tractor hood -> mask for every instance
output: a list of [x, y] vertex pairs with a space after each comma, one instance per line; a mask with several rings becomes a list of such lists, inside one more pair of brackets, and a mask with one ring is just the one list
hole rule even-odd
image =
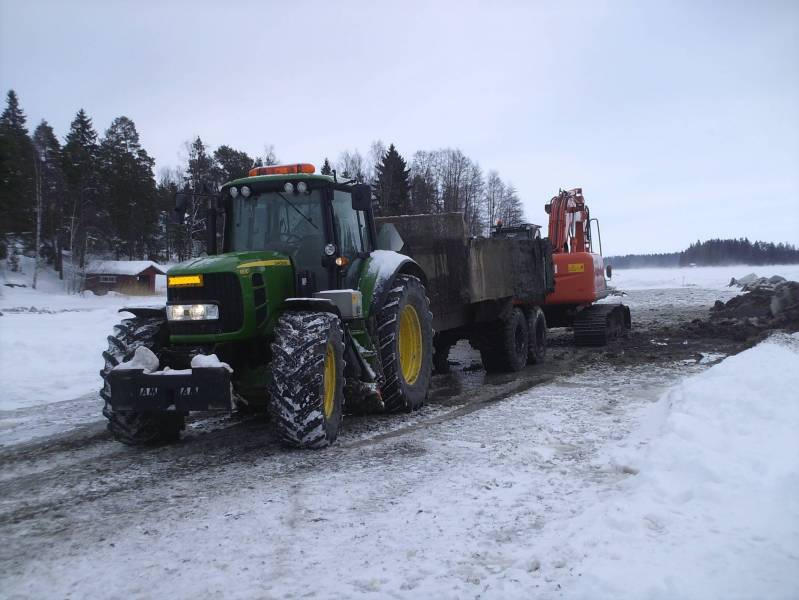
[[219, 305], [219, 320], [170, 322], [170, 342], [175, 343], [207, 343], [238, 342], [270, 334], [280, 313], [285, 299], [295, 295], [295, 280], [292, 262], [286, 254], [272, 251], [251, 251], [215, 255], [193, 259], [172, 267], [167, 273], [167, 301], [171, 304], [210, 303]]
[[169, 269], [167, 273], [168, 276], [197, 274], [202, 273], [237, 272], [242, 276], [260, 267], [291, 267], [291, 262], [287, 255], [281, 253], [268, 251], [254, 251], [252, 252], [240, 252], [209, 256], [192, 259], [179, 264]]

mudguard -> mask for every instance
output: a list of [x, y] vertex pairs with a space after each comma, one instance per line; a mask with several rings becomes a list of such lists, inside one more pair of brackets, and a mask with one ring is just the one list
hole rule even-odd
[[414, 260], [407, 256], [394, 251], [386, 250], [376, 250], [371, 252], [359, 281], [359, 289], [363, 295], [364, 314], [370, 316], [381, 307], [387, 295], [393, 287], [396, 277], [401, 274], [407, 274], [419, 278], [426, 287], [427, 277], [421, 268]]

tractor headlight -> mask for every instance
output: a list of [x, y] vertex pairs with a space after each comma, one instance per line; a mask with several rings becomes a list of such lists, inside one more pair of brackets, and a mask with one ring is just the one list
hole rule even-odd
[[169, 321], [206, 320], [217, 320], [219, 317], [219, 307], [215, 304], [176, 304], [167, 306], [167, 317]]

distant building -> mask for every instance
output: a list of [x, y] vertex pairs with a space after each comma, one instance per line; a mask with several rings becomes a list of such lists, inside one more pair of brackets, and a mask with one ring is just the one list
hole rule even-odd
[[113, 291], [128, 295], [146, 295], [155, 293], [156, 275], [164, 275], [165, 271], [161, 266], [152, 261], [99, 261], [88, 264], [86, 271], [84, 289], [102, 295], [109, 291]]

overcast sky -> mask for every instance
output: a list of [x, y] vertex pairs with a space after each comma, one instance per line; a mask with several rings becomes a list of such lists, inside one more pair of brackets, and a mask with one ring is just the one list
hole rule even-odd
[[147, 2], [53, 2], [0, 0], [0, 85], [17, 90], [31, 130], [44, 117], [63, 138], [76, 111], [83, 106], [101, 134], [117, 115], [134, 119], [143, 145], [161, 167], [180, 164], [185, 141], [199, 134], [212, 148], [224, 143], [258, 156], [271, 143], [282, 162], [333, 160], [345, 149], [367, 152], [372, 139], [393, 143], [408, 160], [415, 150], [456, 147], [518, 188], [530, 221], [546, 224], [543, 204], [561, 188], [582, 187], [593, 216], [600, 217], [605, 254], [681, 250], [697, 238], [742, 237], [799, 244], [799, 2], [391, 2]]

